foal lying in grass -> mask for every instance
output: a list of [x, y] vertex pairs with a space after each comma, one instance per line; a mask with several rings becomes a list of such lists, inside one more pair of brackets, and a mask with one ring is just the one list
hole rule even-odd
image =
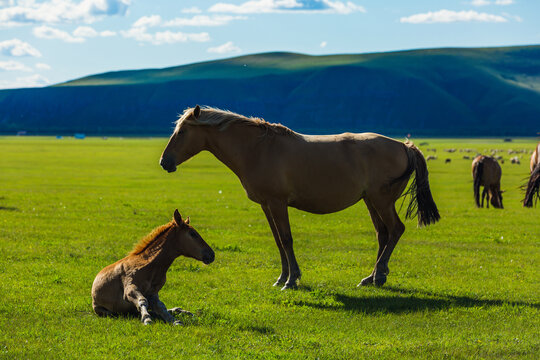
[[176, 313], [183, 313], [192, 314], [187, 311], [177, 308], [168, 310], [158, 297], [158, 293], [165, 283], [167, 271], [175, 259], [181, 255], [193, 258], [208, 264], [212, 263], [214, 259], [214, 252], [189, 223], [189, 218], [184, 222], [176, 209], [172, 221], [155, 229], [138, 243], [128, 256], [106, 267], [98, 273], [93, 283], [92, 290], [93, 308], [97, 315], [102, 316], [133, 313], [141, 315], [141, 321], [145, 324], [153, 323], [149, 310], [168, 323], [182, 324], [172, 316]]

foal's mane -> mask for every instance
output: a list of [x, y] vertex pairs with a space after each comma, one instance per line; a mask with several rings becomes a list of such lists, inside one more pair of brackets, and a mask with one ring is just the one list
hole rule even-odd
[[151, 233], [150, 233], [144, 237], [135, 245], [133, 249], [128, 255], [138, 255], [142, 253], [150, 247], [155, 243], [164, 239], [162, 235], [166, 233], [173, 225], [174, 221], [168, 223], [153, 229]]
[[248, 117], [226, 110], [224, 110], [207, 106], [201, 107], [201, 112], [199, 118], [195, 119], [193, 115], [194, 108], [187, 108], [176, 122], [176, 132], [183, 123], [195, 125], [208, 126], [213, 126], [218, 127], [219, 131], [224, 130], [231, 124], [241, 124], [247, 126], [253, 126], [258, 127], [264, 130], [266, 136], [269, 132], [274, 134], [299, 136], [293, 131], [282, 124], [270, 123], [261, 118], [253, 117]]

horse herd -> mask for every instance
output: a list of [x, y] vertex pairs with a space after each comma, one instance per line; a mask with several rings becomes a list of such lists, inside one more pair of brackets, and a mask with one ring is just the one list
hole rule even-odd
[[[406, 218], [417, 216], [419, 227], [439, 221], [440, 216], [430, 190], [426, 160], [418, 148], [410, 142], [403, 143], [384, 136], [372, 133], [315, 136], [297, 133], [284, 126], [214, 108], [197, 106], [185, 110], [176, 123], [176, 127], [160, 159], [160, 164], [165, 171], [174, 172], [179, 165], [204, 150], [209, 151], [237, 175], [249, 199], [259, 204], [265, 215], [279, 251], [281, 260], [281, 272], [274, 285], [289, 289], [295, 289], [301, 274], [294, 252], [288, 213], [288, 206], [312, 213], [323, 214], [340, 211], [364, 199], [377, 235], [379, 245], [373, 271], [357, 285], [383, 286], [390, 271], [388, 265], [391, 255], [405, 228], [395, 209], [395, 203], [403, 195], [410, 197]], [[92, 288], [92, 306], [97, 315], [104, 316], [130, 313], [139, 315], [144, 324], [152, 323], [152, 316], [174, 324], [182, 324], [173, 315], [190, 312], [179, 308], [167, 309], [159, 299], [158, 293], [165, 283], [166, 273], [175, 258], [181, 255], [194, 258], [209, 265], [214, 259], [214, 252], [176, 209], [172, 221], [155, 229], [138, 243], [128, 256], [106, 267], [96, 276]], [[491, 181], [492, 177], [500, 179], [500, 167], [487, 156], [473, 161], [475, 198], [479, 206], [479, 187], [484, 186], [482, 201], [487, 196], [493, 205], [502, 207], [500, 185]], [[539, 146], [536, 150], [535, 167], [532, 171], [528, 195], [538, 197], [538, 186], [540, 182]], [[414, 179], [406, 191], [407, 184], [414, 172]]]

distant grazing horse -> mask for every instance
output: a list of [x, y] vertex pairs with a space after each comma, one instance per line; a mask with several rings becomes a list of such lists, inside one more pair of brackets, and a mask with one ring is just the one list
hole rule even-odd
[[532, 207], [534, 198], [540, 199], [540, 143], [539, 143], [531, 156], [530, 165], [530, 169], [531, 173], [526, 189], [526, 194], [522, 204], [526, 207]]
[[322, 214], [340, 211], [364, 199], [376, 230], [379, 246], [376, 266], [371, 275], [362, 280], [361, 285], [381, 285], [385, 283], [388, 272], [388, 261], [405, 228], [395, 209], [395, 203], [405, 189], [412, 172], [416, 172], [415, 181], [409, 190], [412, 199], [406, 216], [412, 216], [417, 212], [419, 225], [425, 225], [436, 222], [440, 217], [429, 187], [427, 166], [422, 153], [411, 143], [405, 144], [383, 136], [371, 133], [316, 136], [299, 134], [279, 124], [271, 124], [257, 118], [250, 118], [223, 110], [197, 107], [185, 110], [179, 120], [160, 161], [161, 166], [169, 172], [175, 171], [177, 166], [203, 150], [209, 151], [237, 175], [246, 191], [248, 198], [262, 206], [280, 253], [282, 268], [281, 274], [274, 285], [284, 284], [283, 289], [294, 288], [301, 274], [294, 252], [288, 214], [288, 206], [313, 213]]
[[[477, 207], [484, 207], [484, 200], [487, 196], [486, 204], [489, 209], [489, 201], [496, 208], [503, 208], [502, 197], [503, 191], [500, 190], [500, 183], [502, 171], [500, 166], [495, 158], [489, 156], [479, 155], [472, 161], [472, 168], [473, 182], [474, 196]], [[484, 187], [482, 194], [482, 199], [480, 204], [480, 186]]]
[[158, 293], [165, 283], [166, 279], [166, 272], [176, 258], [181, 255], [194, 258], [208, 264], [214, 261], [214, 252], [189, 223], [189, 218], [184, 222], [176, 209], [172, 221], [155, 229], [138, 243], [128, 256], [106, 267], [97, 274], [92, 287], [92, 302], [93, 308], [97, 315], [102, 316], [131, 313], [140, 314], [143, 324], [150, 324], [152, 320], [149, 310], [168, 323], [181, 324], [180, 320], [175, 322], [174, 313], [190, 313], [179, 308], [168, 310], [158, 297]]

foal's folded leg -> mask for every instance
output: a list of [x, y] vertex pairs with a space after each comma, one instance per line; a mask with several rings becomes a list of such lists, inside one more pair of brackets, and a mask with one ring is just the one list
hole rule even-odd
[[170, 314], [184, 314], [189, 315], [193, 317], [194, 315], [194, 314], [190, 312], [179, 307], [175, 307], [167, 310]]
[[161, 319], [168, 323], [172, 323], [175, 325], [182, 325], [182, 321], [176, 320], [172, 314], [168, 312], [167, 308], [164, 304], [159, 298], [158, 294], [156, 294], [149, 297], [150, 306], [157, 314]]
[[152, 322], [151, 316], [148, 311], [148, 300], [142, 294], [135, 285], [131, 284], [126, 286], [124, 290], [124, 298], [135, 306], [141, 315], [141, 321], [146, 325], [151, 324]]

